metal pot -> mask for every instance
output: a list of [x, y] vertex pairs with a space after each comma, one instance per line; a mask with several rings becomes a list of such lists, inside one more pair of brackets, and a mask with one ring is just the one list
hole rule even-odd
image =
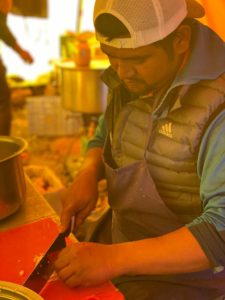
[[62, 106], [66, 109], [76, 112], [80, 112], [84, 113], [95, 114], [101, 113], [105, 110], [107, 101], [107, 88], [105, 84], [101, 81], [100, 77], [103, 70], [107, 68], [109, 64], [107, 61], [99, 62], [92, 61], [89, 67], [77, 67], [74, 62], [67, 62], [58, 64], [59, 72], [59, 82], [62, 100]]
[[25, 178], [20, 154], [24, 151], [27, 146], [27, 143], [24, 139], [6, 136], [0, 136], [0, 220], [14, 213], [21, 205], [24, 201], [26, 192]]
[[13, 299], [14, 300], [43, 300], [43, 298], [36, 293], [29, 289], [21, 285], [16, 284], [11, 282], [1, 281], [0, 282], [0, 299], [5, 300]]

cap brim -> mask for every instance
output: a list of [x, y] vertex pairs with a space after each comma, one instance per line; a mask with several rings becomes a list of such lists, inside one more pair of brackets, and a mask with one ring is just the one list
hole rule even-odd
[[186, 0], [187, 8], [188, 12], [187, 17], [190, 18], [200, 18], [204, 16], [205, 14], [205, 10], [203, 6], [201, 4], [194, 0]]

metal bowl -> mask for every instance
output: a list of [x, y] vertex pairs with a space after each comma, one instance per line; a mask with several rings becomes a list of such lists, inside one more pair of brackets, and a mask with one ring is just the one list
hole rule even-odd
[[24, 174], [21, 157], [21, 153], [25, 150], [27, 146], [27, 142], [23, 139], [14, 137], [6, 136], [0, 136], [0, 220], [10, 215], [16, 211], [21, 205], [25, 201], [26, 187]]
[[23, 286], [13, 283], [4, 281], [0, 281], [0, 299], [5, 300], [43, 300], [43, 298], [31, 290]]

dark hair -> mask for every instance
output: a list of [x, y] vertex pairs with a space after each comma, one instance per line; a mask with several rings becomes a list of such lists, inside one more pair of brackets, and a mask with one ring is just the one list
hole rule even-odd
[[[97, 18], [94, 25], [97, 32], [98, 32], [110, 40], [117, 38], [129, 37], [131, 36], [129, 31], [126, 27], [119, 19], [108, 13], [104, 13], [97, 17]], [[155, 46], [163, 48], [171, 59], [173, 56], [173, 41], [176, 34], [176, 30], [163, 39], [151, 44]], [[187, 18], [182, 21], [180, 25], [188, 25], [191, 27], [195, 20]]]
[[[169, 58], [173, 58], [173, 42], [176, 35], [176, 30], [177, 32], [176, 28], [175, 30], [163, 39], [155, 42], [151, 45], [157, 46], [155, 47], [160, 47], [164, 49], [169, 57]], [[187, 18], [185, 19], [184, 19], [178, 27], [181, 25], [187, 25], [191, 27], [191, 28], [195, 21], [194, 19]]]

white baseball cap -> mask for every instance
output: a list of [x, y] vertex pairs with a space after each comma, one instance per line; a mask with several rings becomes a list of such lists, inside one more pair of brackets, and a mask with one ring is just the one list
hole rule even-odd
[[205, 12], [204, 8], [195, 0], [96, 0], [94, 11], [94, 23], [99, 16], [105, 13], [110, 14], [118, 19], [123, 23], [130, 33], [130, 37], [126, 38], [115, 38], [110, 40], [99, 32], [96, 30], [96, 37], [99, 42], [118, 48], [135, 48], [151, 44], [164, 38], [174, 31], [185, 18], [199, 18], [204, 16]]

